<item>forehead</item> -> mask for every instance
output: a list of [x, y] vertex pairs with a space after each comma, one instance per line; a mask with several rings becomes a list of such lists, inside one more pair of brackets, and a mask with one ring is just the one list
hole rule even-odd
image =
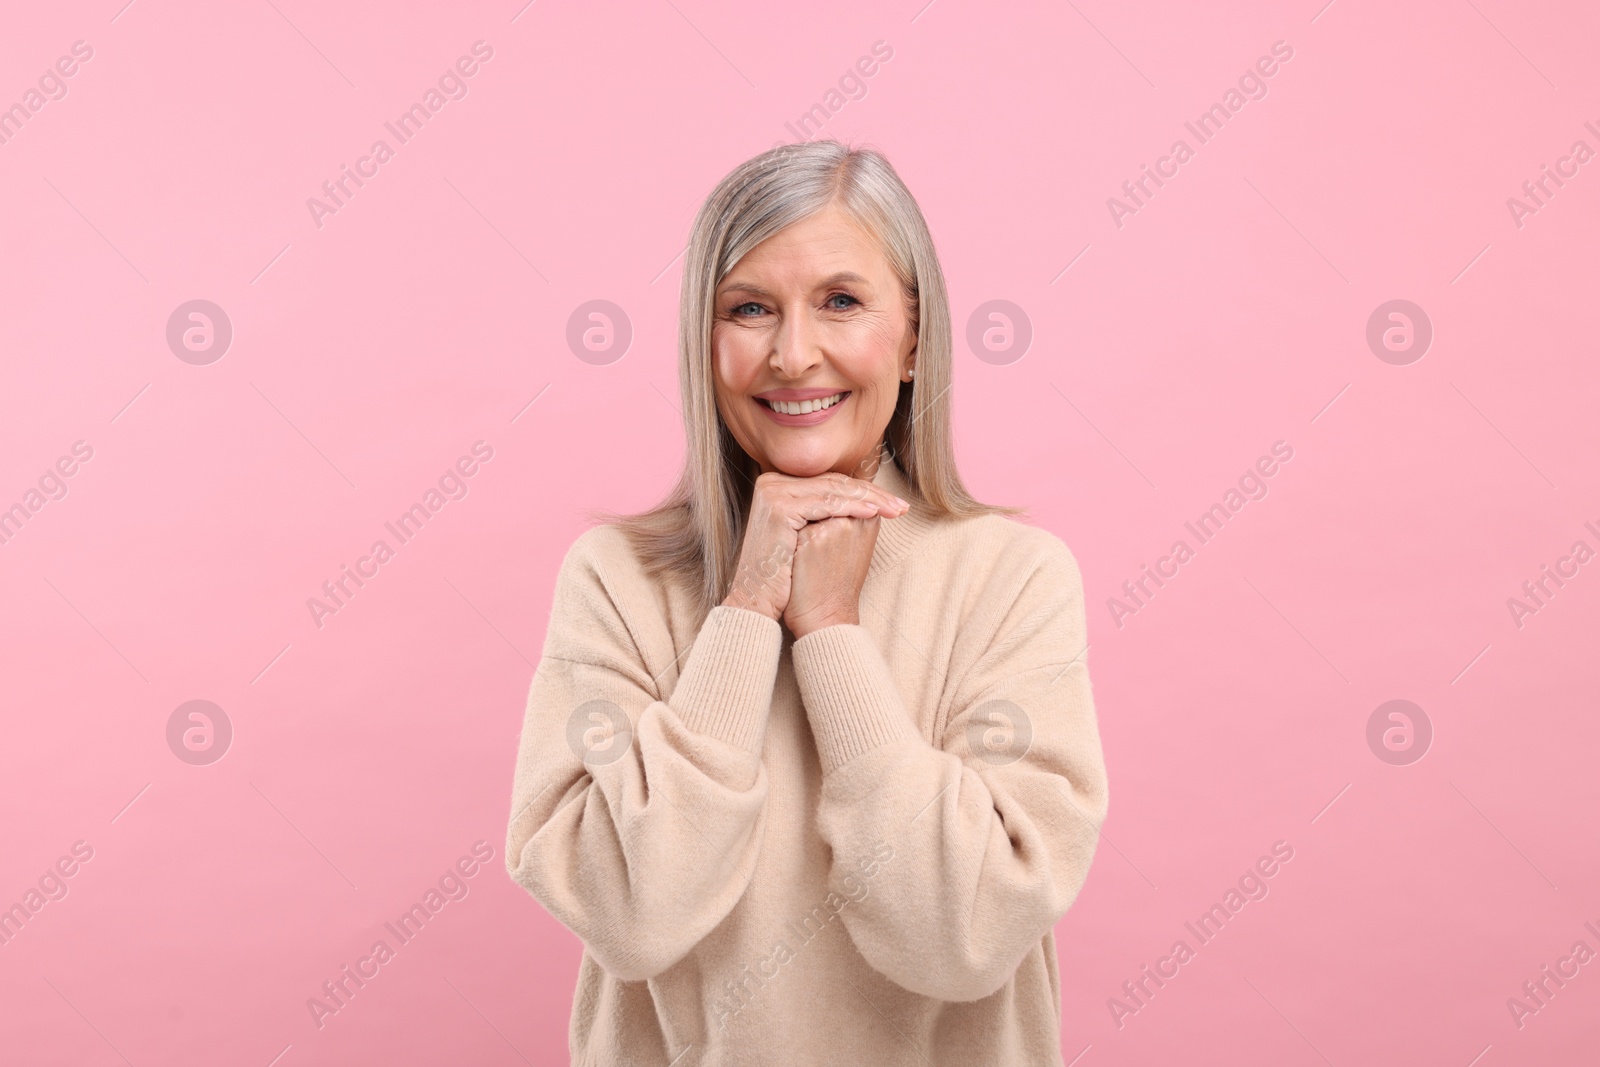
[[882, 281], [892, 274], [892, 268], [877, 239], [871, 232], [837, 206], [830, 206], [817, 214], [790, 225], [752, 249], [730, 272], [719, 288], [727, 288], [754, 281], [781, 281], [803, 283], [845, 272], [857, 273], [869, 280]]

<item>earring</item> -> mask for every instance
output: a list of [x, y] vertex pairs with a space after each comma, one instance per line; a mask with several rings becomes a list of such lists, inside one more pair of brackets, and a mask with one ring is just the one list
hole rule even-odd
[[914, 367], [909, 369], [908, 370], [908, 378], [914, 379], [915, 372]]

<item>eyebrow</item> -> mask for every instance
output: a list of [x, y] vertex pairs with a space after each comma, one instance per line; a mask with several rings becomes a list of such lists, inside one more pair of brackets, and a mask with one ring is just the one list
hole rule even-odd
[[[817, 288], [825, 288], [844, 283], [868, 284], [868, 279], [854, 272], [848, 271], [839, 271], [823, 279], [817, 284]], [[735, 281], [719, 287], [719, 294], [729, 291], [735, 291], [754, 294], [770, 298], [776, 295], [754, 283], [744, 283]]]

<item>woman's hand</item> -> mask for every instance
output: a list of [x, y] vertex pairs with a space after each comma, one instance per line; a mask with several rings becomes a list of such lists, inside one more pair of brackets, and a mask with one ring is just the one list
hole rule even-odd
[[[722, 604], [757, 611], [777, 621], [787, 618], [791, 597], [794, 564], [801, 534], [811, 523], [822, 524], [834, 519], [865, 520], [902, 515], [910, 506], [870, 481], [833, 472], [812, 477], [795, 477], [769, 471], [757, 477], [735, 577]], [[825, 538], [831, 545], [830, 555], [839, 552], [838, 535], [831, 533]], [[866, 550], [868, 563], [876, 533], [875, 521]], [[815, 613], [815, 603], [808, 601], [802, 604], [809, 616]], [[858, 534], [846, 539], [859, 551]]]
[[879, 528], [879, 517], [868, 518], [835, 517], [809, 524], [800, 532], [793, 566], [792, 591], [784, 613], [784, 621], [797, 639], [824, 627], [839, 624], [859, 624], [859, 604], [861, 589], [869, 568]]

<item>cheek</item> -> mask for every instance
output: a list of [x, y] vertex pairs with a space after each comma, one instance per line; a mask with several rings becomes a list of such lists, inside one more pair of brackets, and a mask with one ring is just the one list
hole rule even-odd
[[712, 358], [718, 384], [731, 390], [742, 390], [749, 385], [758, 369], [757, 351], [749, 336], [736, 329], [718, 329], [712, 336]]
[[834, 349], [838, 363], [849, 377], [863, 387], [886, 392], [893, 397], [897, 388], [899, 369], [898, 359], [901, 333], [893, 324], [878, 322], [861, 322], [837, 336]]

